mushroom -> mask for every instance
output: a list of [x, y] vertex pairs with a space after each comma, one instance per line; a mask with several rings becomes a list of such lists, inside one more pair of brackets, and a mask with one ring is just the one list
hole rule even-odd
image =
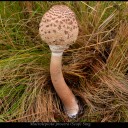
[[65, 49], [69, 49], [67, 48], [76, 41], [78, 34], [78, 25], [75, 16], [74, 12], [68, 7], [65, 5], [55, 5], [51, 7], [43, 16], [39, 26], [39, 33], [41, 37], [42, 40], [46, 42], [49, 46], [52, 53], [51, 56], [50, 69], [51, 79], [54, 87], [63, 104], [65, 113], [71, 118], [76, 118], [79, 112], [79, 107], [78, 102], [75, 96], [71, 90], [67, 85], [64, 79], [62, 72], [62, 56]]

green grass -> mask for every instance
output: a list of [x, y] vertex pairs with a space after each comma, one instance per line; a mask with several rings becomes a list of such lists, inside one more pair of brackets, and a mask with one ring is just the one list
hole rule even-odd
[[[41, 122], [54, 122], [56, 121], [63, 122], [127, 122], [128, 120], [128, 46], [128, 6], [125, 2], [106, 2], [101, 1], [97, 2], [93, 1], [83, 2], [85, 1], [71, 2], [73, 1], [63, 2], [54, 1], [48, 2], [24, 2], [4, 1], [0, 3], [0, 122], [32, 122], [36, 121]], [[83, 115], [79, 118], [74, 120], [69, 119], [62, 111], [61, 103], [53, 87], [50, 77], [49, 69], [50, 59], [50, 50], [46, 43], [41, 40], [38, 30], [40, 21], [44, 13], [55, 4], [64, 4], [70, 7], [76, 14], [79, 25], [79, 35], [76, 43], [64, 52], [63, 61], [63, 73], [67, 84], [71, 88], [75, 95], [80, 97], [83, 101], [85, 110]]]

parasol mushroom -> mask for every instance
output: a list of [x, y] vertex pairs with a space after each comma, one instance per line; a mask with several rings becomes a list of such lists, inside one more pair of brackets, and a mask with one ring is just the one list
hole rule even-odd
[[39, 26], [39, 33], [41, 37], [42, 40], [46, 42], [49, 46], [52, 53], [51, 56], [50, 69], [51, 79], [54, 87], [64, 106], [65, 113], [71, 118], [76, 118], [79, 112], [79, 107], [78, 102], [75, 96], [71, 90], [67, 85], [64, 79], [62, 72], [62, 56], [65, 49], [66, 49], [72, 44], [76, 41], [78, 34], [78, 25], [75, 16], [74, 12], [68, 7], [65, 5], [55, 5], [51, 7], [43, 16]]

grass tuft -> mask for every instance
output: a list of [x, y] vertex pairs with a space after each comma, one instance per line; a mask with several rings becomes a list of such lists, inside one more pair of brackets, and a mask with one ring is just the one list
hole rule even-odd
[[[79, 122], [128, 122], [128, 46], [128, 15], [127, 2], [107, 2], [97, 1], [99, 2], [83, 1], [70, 2], [62, 1], [61, 2], [55, 1], [48, 2], [48, 1], [16, 2], [10, 1], [7, 2], [3, 1], [0, 5], [0, 122]], [[63, 72], [66, 82], [76, 96], [80, 98], [84, 108], [84, 114], [80, 117], [74, 120], [70, 119], [64, 114], [62, 104], [53, 87], [51, 80], [49, 71], [50, 57], [50, 51], [48, 46], [43, 42], [39, 36], [38, 31], [40, 21], [43, 15], [51, 6], [56, 4], [64, 4], [70, 7], [76, 14], [79, 25], [79, 35], [76, 43], [64, 52], [63, 61]]]

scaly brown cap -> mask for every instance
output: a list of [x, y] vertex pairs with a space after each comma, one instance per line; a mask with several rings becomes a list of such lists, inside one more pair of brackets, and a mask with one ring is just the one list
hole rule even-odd
[[43, 16], [39, 26], [39, 33], [43, 41], [44, 41], [49, 45], [70, 45], [76, 41], [78, 34], [78, 26], [74, 12], [68, 7], [65, 5], [54, 5], [51, 9], [46, 12]]

